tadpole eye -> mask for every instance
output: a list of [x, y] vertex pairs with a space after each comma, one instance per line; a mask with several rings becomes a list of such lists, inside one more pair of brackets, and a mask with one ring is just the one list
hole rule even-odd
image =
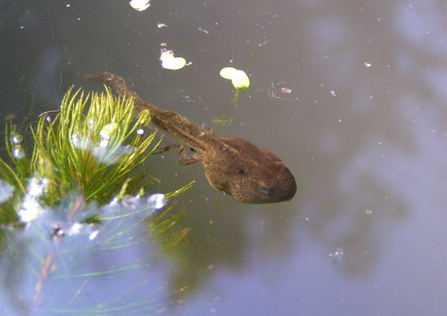
[[271, 194], [273, 193], [273, 189], [266, 187], [259, 187], [259, 191], [264, 194], [267, 195]]

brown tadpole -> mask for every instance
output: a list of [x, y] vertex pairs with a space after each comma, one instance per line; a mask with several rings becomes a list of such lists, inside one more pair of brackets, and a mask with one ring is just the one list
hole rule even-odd
[[[278, 157], [268, 150], [257, 147], [245, 139], [232, 137], [216, 137], [212, 130], [202, 128], [176, 113], [158, 108], [148, 102], [143, 100], [133, 91], [128, 88], [124, 79], [118, 75], [108, 72], [86, 76], [87, 80], [103, 83], [115, 89], [120, 95], [134, 98], [135, 107], [137, 111], [149, 110], [152, 123], [164, 131], [181, 141], [185, 145], [175, 146], [180, 149], [179, 156], [179, 164], [186, 165], [201, 162], [208, 181], [212, 187], [234, 197], [238, 202], [258, 204], [274, 203], [291, 200], [296, 193], [297, 187], [294, 176], [283, 162]], [[196, 152], [188, 158], [185, 144]]]

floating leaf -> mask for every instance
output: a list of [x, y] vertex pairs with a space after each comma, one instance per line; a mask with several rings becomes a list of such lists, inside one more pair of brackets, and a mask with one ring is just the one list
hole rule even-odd
[[220, 72], [220, 76], [226, 79], [231, 80], [235, 77], [238, 70], [232, 67], [224, 67]]
[[250, 85], [250, 81], [248, 77], [244, 71], [240, 70], [238, 70], [236, 75], [232, 80], [232, 82], [235, 88], [239, 90], [243, 90], [247, 89]]
[[128, 3], [132, 6], [131, 7], [138, 11], [143, 11], [150, 7], [150, 0], [133, 0]]
[[248, 77], [244, 71], [235, 69], [236, 68], [230, 67], [225, 67], [220, 71], [220, 75], [224, 78], [232, 81], [233, 86], [238, 90], [243, 90], [247, 89], [250, 85], [250, 81]]
[[162, 67], [166, 69], [173, 70], [177, 70], [182, 68], [186, 65], [186, 61], [184, 58], [180, 57], [174, 57], [174, 53], [171, 50], [162, 52], [160, 57], [160, 61], [162, 61]]

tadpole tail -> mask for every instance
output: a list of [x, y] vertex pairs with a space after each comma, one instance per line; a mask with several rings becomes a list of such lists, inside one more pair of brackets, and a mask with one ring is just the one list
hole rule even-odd
[[133, 91], [128, 88], [126, 83], [124, 79], [120, 76], [110, 72], [102, 72], [104, 73], [99, 73], [85, 76], [84, 79], [94, 82], [102, 83], [107, 85], [115, 89], [120, 95], [125, 96], [132, 96], [139, 99], [138, 95]]
[[161, 112], [166, 112], [166, 111], [159, 109], [153, 105], [149, 102], [145, 101], [138, 96], [134, 91], [128, 88], [125, 79], [120, 76], [110, 72], [102, 72], [104, 73], [99, 73], [85, 76], [84, 79], [94, 82], [101, 83], [106, 85], [116, 90], [116, 92], [122, 96], [127, 97], [132, 97], [134, 100], [134, 105], [137, 112], [145, 110], [150, 110], [150, 114], [155, 125], [158, 125], [158, 121], [157, 116], [162, 115]]

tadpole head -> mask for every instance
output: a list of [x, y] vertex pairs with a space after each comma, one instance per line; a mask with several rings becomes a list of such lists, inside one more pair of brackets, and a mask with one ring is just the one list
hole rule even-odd
[[228, 146], [221, 150], [209, 152], [205, 155], [202, 162], [208, 181], [214, 188], [232, 196], [238, 201], [244, 203], [260, 204], [275, 203], [291, 200], [297, 191], [297, 187], [295, 179], [291, 172], [283, 162], [275, 155], [270, 151], [257, 147], [245, 139], [229, 137], [223, 137], [219, 139]]
[[296, 180], [288, 168], [282, 163], [282, 162], [271, 166], [267, 169], [259, 170], [251, 170], [242, 175], [240, 181], [239, 180], [240, 185], [236, 184], [234, 185], [232, 194], [236, 200], [243, 203], [262, 204], [283, 202], [291, 200], [294, 196], [297, 190]]

